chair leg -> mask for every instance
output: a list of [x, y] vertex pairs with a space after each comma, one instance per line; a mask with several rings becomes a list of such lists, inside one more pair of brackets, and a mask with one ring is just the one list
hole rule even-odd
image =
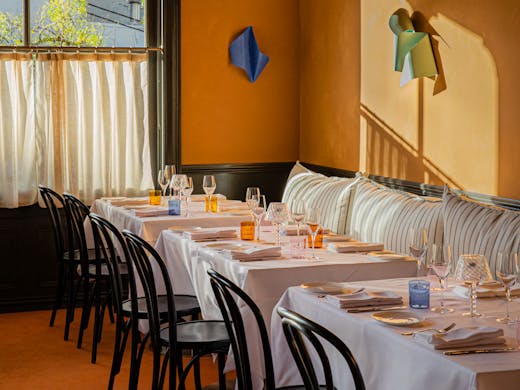
[[50, 320], [49, 325], [51, 327], [53, 326], [55, 321], [57, 310], [61, 307], [63, 300], [64, 292], [65, 294], [64, 287], [64, 281], [65, 283], [64, 276], [65, 278], [64, 271], [65, 266], [63, 262], [59, 262], [57, 265], [58, 269], [57, 276], [57, 284], [56, 293]]
[[78, 336], [77, 347], [79, 350], [82, 346], [82, 341], [84, 332], [88, 327], [90, 315], [91, 308], [93, 305], [93, 301], [96, 295], [97, 285], [95, 281], [92, 287], [92, 293], [90, 293], [89, 283], [90, 284], [88, 275], [82, 278], [83, 282], [82, 286], [83, 288], [83, 304], [81, 318], [80, 323], [80, 327]]
[[91, 363], [94, 364], [96, 363], [97, 353], [97, 346], [100, 341], [102, 328], [103, 314], [103, 309], [101, 303], [100, 295], [98, 289], [98, 285], [94, 284], [93, 290], [92, 292], [95, 303], [94, 308], [95, 306], [95, 316], [93, 329], [92, 344], [92, 348]]
[[68, 340], [69, 333], [70, 329], [70, 325], [74, 318], [75, 298], [76, 294], [79, 289], [79, 282], [77, 287], [75, 287], [73, 265], [69, 264], [67, 268], [67, 279], [66, 281], [68, 294], [66, 314], [66, 318], [64, 334], [64, 340]]
[[197, 358], [194, 364], [194, 371], [193, 369], [194, 377], [194, 381], [196, 390], [202, 390], [200, 372], [200, 360], [201, 359]]
[[223, 352], [218, 352], [217, 355], [218, 366], [219, 384], [219, 390], [226, 390], [226, 377], [224, 372], [225, 362], [225, 353]]
[[118, 316], [116, 324], [114, 349], [110, 374], [109, 381], [108, 390], [112, 390], [114, 385], [115, 377], [120, 371], [121, 364], [123, 358], [128, 335], [127, 328], [123, 318]]

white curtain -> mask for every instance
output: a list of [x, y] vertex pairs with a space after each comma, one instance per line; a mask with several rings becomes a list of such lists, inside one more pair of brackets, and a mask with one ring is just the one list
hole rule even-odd
[[6, 169], [0, 169], [0, 207], [16, 207], [34, 203], [37, 199], [37, 184], [44, 184], [60, 192], [72, 192], [88, 203], [102, 196], [140, 195], [153, 186], [148, 127], [147, 63], [145, 55], [119, 54], [73, 54], [40, 54], [36, 56], [16, 55], [0, 57], [0, 162]]

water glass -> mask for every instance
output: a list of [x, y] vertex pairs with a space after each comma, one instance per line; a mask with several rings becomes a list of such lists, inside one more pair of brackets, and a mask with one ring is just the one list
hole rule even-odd
[[149, 190], [149, 204], [152, 205], [161, 205], [161, 198], [162, 200], [161, 194], [161, 190], [157, 190], [153, 189], [154, 190]]
[[429, 308], [430, 304], [430, 282], [426, 280], [409, 280], [409, 303], [410, 307], [418, 309], [425, 309]]

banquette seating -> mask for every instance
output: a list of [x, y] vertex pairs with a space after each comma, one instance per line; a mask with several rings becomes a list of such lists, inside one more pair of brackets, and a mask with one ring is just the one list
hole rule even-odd
[[484, 254], [490, 263], [491, 270], [495, 272], [498, 253], [520, 252], [520, 212], [473, 200], [460, 191], [445, 187], [442, 197], [421, 196], [407, 192], [393, 189], [374, 181], [359, 173], [354, 178], [340, 177], [329, 177], [311, 170], [297, 162], [289, 175], [282, 199], [290, 208], [302, 199], [309, 207], [320, 207], [322, 214], [321, 224], [333, 232], [350, 235], [354, 238], [362, 241], [383, 243], [385, 248], [401, 253], [407, 253], [407, 237], [411, 228], [426, 228], [429, 243], [446, 244], [451, 245], [453, 258], [457, 259], [460, 254], [469, 253]]

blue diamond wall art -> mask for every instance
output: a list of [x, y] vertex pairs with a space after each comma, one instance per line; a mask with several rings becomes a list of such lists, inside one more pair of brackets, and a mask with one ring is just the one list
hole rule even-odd
[[251, 82], [255, 82], [263, 71], [270, 58], [259, 50], [253, 30], [252, 26], [249, 26], [235, 39], [231, 43], [229, 50], [232, 64], [245, 70]]

